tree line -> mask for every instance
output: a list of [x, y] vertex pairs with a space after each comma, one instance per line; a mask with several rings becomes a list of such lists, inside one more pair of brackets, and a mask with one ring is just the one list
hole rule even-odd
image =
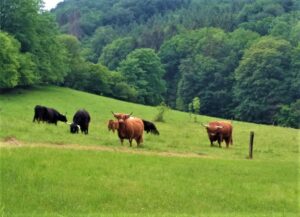
[[6, 1], [2, 0], [0, 11], [0, 74], [0, 89], [9, 89], [21, 86], [32, 86], [38, 84], [53, 84], [69, 87], [115, 98], [150, 105], [157, 105], [164, 102], [172, 108], [184, 111], [191, 111], [190, 105], [197, 99], [201, 105], [197, 113], [230, 119], [234, 119], [259, 123], [274, 124], [299, 128], [300, 114], [300, 3], [295, 0], [167, 0], [140, 1], [136, 0], [65, 0], [50, 12], [43, 11], [43, 0], [16, 0]]

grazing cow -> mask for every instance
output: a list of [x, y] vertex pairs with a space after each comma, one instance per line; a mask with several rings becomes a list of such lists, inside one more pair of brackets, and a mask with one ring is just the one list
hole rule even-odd
[[143, 141], [143, 134], [144, 126], [143, 122], [140, 118], [132, 117], [131, 116], [132, 113], [130, 114], [113, 113], [114, 116], [117, 120], [118, 124], [113, 125], [116, 126], [118, 131], [118, 135], [122, 145], [123, 145], [123, 141], [124, 139], [128, 139], [130, 144], [131, 147], [132, 145], [132, 139], [136, 140], [136, 141], [138, 148]]
[[144, 129], [148, 134], [149, 132], [155, 135], [159, 135], [159, 132], [154, 124], [155, 123], [149, 122], [151, 121], [142, 120], [144, 125]]
[[221, 143], [224, 139], [225, 140], [227, 149], [229, 146], [229, 142], [232, 146], [233, 142], [232, 135], [233, 128], [231, 122], [225, 121], [213, 121], [206, 125], [201, 124], [206, 128], [211, 145], [212, 147], [214, 141], [218, 141], [219, 147], [221, 147]]
[[73, 133], [78, 133], [80, 128], [82, 133], [88, 134], [89, 123], [91, 119], [89, 114], [86, 110], [82, 109], [83, 110], [78, 110], [73, 117], [73, 122], [70, 126], [70, 132]]
[[38, 122], [39, 123], [41, 121], [49, 123], [54, 123], [56, 126], [58, 121], [67, 122], [67, 120], [66, 116], [61, 114], [56, 110], [52, 108], [49, 108], [44, 106], [36, 105], [34, 109], [34, 116], [33, 121], [34, 123], [36, 119]]
[[66, 116], [61, 114], [56, 110], [52, 108], [46, 108], [45, 120], [46, 121], [49, 123], [53, 123], [53, 124], [57, 125], [57, 122], [60, 121], [65, 122], [66, 124], [67, 120]]

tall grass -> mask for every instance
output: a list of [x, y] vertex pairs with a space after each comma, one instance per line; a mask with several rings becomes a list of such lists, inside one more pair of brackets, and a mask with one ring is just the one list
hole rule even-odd
[[148, 214], [159, 216], [170, 213], [174, 216], [185, 214], [189, 216], [251, 216], [267, 214], [277, 216], [296, 215], [298, 194], [296, 187], [297, 183], [296, 164], [291, 162], [268, 162], [240, 160], [219, 160], [196, 158], [161, 157], [93, 151], [78, 151], [35, 148], [1, 149], [1, 203], [3, 207], [5, 216], [13, 216], [17, 214], [32, 216], [42, 216], [49, 213], [65, 216], [88, 216], [96, 213], [104, 215], [109, 214], [119, 216], [134, 214], [141, 216]]

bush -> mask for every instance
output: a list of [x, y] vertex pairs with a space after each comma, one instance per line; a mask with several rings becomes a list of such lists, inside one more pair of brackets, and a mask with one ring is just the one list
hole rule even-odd
[[164, 119], [164, 115], [169, 109], [169, 108], [163, 101], [157, 108], [158, 112], [159, 113], [155, 116], [154, 121], [158, 122], [162, 122], [166, 121]]

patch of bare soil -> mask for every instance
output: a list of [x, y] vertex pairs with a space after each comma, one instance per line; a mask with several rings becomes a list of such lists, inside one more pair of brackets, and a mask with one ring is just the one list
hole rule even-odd
[[20, 146], [21, 144], [20, 140], [19, 142], [15, 137], [5, 137], [4, 140], [4, 142], [8, 145]]
[[123, 153], [136, 154], [153, 156], [172, 157], [197, 158], [212, 158], [209, 156], [204, 154], [190, 153], [168, 152], [163, 152], [144, 150], [122, 146], [117, 147], [99, 146], [92, 146], [73, 144], [30, 144], [22, 143], [16, 139], [12, 137], [8, 137], [3, 140], [5, 141], [0, 141], [0, 148], [17, 148], [24, 147], [37, 148], [41, 147], [48, 148], [63, 149], [82, 150], [99, 151], [116, 152]]

